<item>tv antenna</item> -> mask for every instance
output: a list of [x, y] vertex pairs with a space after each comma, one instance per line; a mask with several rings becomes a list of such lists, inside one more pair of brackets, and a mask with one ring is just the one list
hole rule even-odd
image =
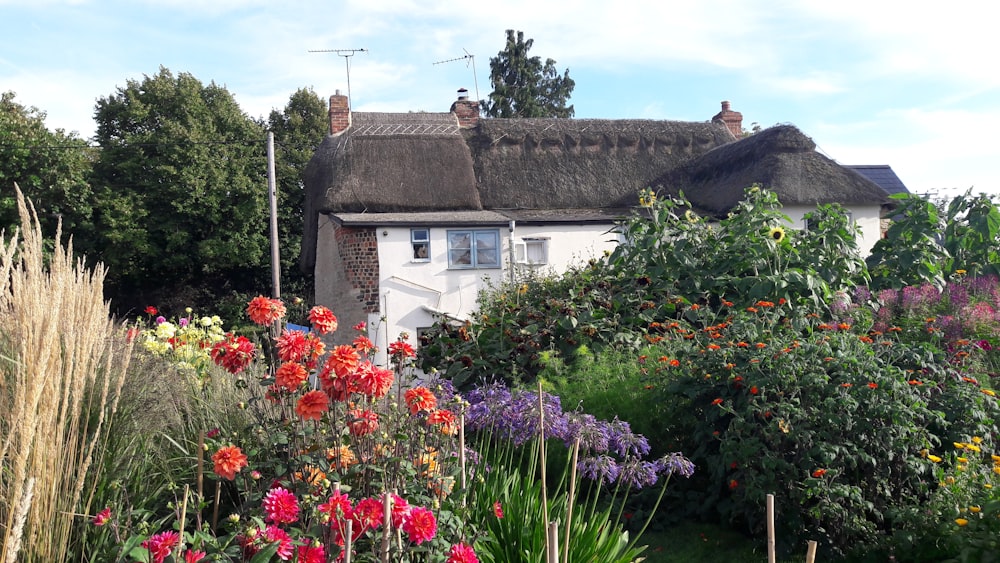
[[474, 55], [469, 53], [466, 49], [463, 48], [465, 55], [461, 57], [440, 61], [433, 63], [434, 65], [463, 60], [467, 60], [467, 69], [471, 63], [471, 65], [473, 72], [476, 95], [476, 101], [479, 101], [478, 81], [477, 79], [474, 60]]
[[347, 77], [348, 105], [353, 108], [353, 105], [351, 99], [350, 74], [350, 58], [354, 56], [357, 53], [366, 53], [369, 51], [363, 47], [359, 49], [336, 49], [314, 50], [309, 50], [310, 53], [325, 53], [332, 52], [345, 58]]

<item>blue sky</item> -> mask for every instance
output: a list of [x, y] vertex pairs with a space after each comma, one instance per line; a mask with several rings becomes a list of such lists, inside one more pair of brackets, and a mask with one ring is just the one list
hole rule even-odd
[[[929, 4], [878, 0], [800, 1], [783, 0], [685, 1], [596, 0], [471, 2], [400, 0], [309, 0], [290, 2], [243, 0], [0, 0], [0, 91], [14, 90], [20, 103], [46, 111], [48, 126], [92, 136], [94, 103], [132, 80], [157, 73], [161, 66], [227, 87], [247, 113], [256, 118], [284, 105], [298, 88], [310, 87], [323, 98], [347, 87], [345, 59], [333, 53], [309, 53], [321, 49], [368, 49], [351, 58], [350, 87], [355, 111], [447, 111], [459, 86], [485, 97], [489, 92], [489, 59], [503, 48], [506, 28], [521, 30], [535, 42], [531, 54], [553, 59], [577, 82], [572, 98], [577, 118], [637, 118], [706, 121], [728, 100], [744, 117], [744, 125], [792, 123], [809, 135], [826, 155], [844, 164], [890, 164], [911, 191], [952, 195], [966, 191], [1000, 193], [1000, 77], [995, 60], [1000, 48], [992, 4], [966, 1]], [[472, 53], [475, 73], [469, 59], [433, 64]]]

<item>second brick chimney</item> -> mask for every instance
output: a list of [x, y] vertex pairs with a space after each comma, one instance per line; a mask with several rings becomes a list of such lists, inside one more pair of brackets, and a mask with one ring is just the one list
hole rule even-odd
[[480, 113], [479, 110], [479, 104], [477, 101], [469, 100], [467, 89], [461, 87], [458, 91], [458, 99], [451, 105], [450, 112], [456, 115], [460, 127], [465, 128], [471, 128], [477, 126]]
[[712, 122], [723, 122], [734, 136], [734, 137], [739, 138], [743, 137], [742, 120], [742, 115], [740, 112], [732, 111], [730, 105], [730, 101], [721, 101], [721, 111], [712, 118]]
[[330, 97], [329, 108], [330, 135], [336, 135], [346, 130], [351, 124], [351, 115], [348, 98], [341, 94], [340, 90], [336, 90], [336, 94]]

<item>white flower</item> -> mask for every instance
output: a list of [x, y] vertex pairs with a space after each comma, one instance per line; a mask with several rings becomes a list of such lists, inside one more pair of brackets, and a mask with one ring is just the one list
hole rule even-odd
[[177, 328], [173, 323], [166, 321], [157, 326], [155, 331], [156, 335], [159, 339], [165, 340], [173, 337], [176, 333]]

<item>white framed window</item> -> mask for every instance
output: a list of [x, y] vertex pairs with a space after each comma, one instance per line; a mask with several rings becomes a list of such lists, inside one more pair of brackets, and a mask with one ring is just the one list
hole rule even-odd
[[447, 230], [449, 268], [458, 269], [500, 268], [500, 241], [498, 228], [488, 230]]
[[543, 265], [548, 263], [548, 252], [549, 238], [524, 238], [520, 241], [515, 243], [515, 260], [517, 264]]
[[412, 247], [411, 261], [416, 262], [430, 262], [430, 244], [429, 229], [421, 229], [415, 228], [411, 230], [411, 249]]

